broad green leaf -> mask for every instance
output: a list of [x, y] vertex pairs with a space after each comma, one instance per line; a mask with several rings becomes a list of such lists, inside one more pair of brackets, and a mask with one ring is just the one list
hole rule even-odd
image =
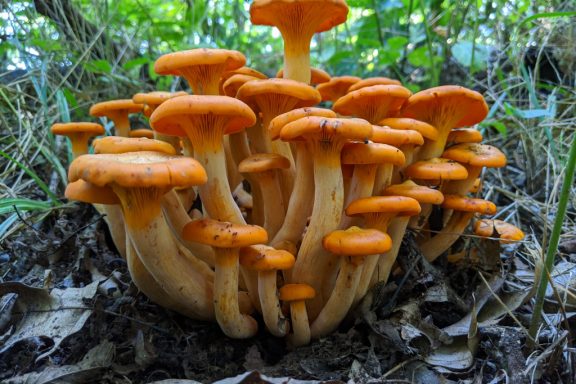
[[130, 60], [125, 63], [124, 63], [122, 67], [127, 71], [129, 71], [132, 69], [140, 66], [150, 62], [150, 58], [146, 57], [141, 57], [134, 59]]
[[426, 67], [430, 66], [431, 62], [428, 52], [427, 46], [421, 46], [408, 53], [407, 58], [410, 64], [416, 67]]

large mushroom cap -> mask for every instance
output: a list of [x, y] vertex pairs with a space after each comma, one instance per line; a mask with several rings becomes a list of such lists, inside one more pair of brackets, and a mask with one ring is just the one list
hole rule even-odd
[[56, 135], [61, 135], [68, 136], [77, 133], [86, 133], [91, 134], [95, 136], [104, 134], [105, 131], [102, 125], [96, 123], [84, 122], [71, 122], [69, 123], [59, 123], [53, 124], [51, 128], [51, 132]]
[[468, 212], [472, 212], [476, 213], [492, 215], [496, 213], [497, 209], [494, 203], [483, 199], [475, 198], [471, 198], [463, 196], [458, 195], [446, 194], [444, 197], [444, 201], [442, 204], [442, 208], [456, 210], [454, 211]]
[[105, 186], [99, 187], [80, 179], [68, 184], [65, 191], [65, 197], [71, 200], [75, 200], [88, 203], [97, 204], [104, 204], [108, 205], [119, 204], [120, 200], [110, 187]]
[[97, 154], [102, 153], [113, 154], [130, 152], [151, 151], [159, 152], [174, 156], [176, 153], [175, 149], [169, 144], [162, 141], [145, 138], [129, 138], [117, 136], [108, 136], [99, 139], [95, 139], [93, 143], [94, 153]]
[[419, 132], [423, 137], [429, 140], [436, 140], [438, 137], [438, 132], [436, 128], [429, 124], [421, 121], [409, 118], [396, 118], [385, 118], [378, 122], [378, 126], [386, 126], [393, 129], [398, 130], [411, 130]]
[[281, 130], [285, 125], [304, 117], [313, 116], [326, 117], [333, 118], [337, 117], [336, 113], [331, 110], [323, 108], [311, 107], [306, 107], [304, 108], [298, 108], [280, 115], [274, 118], [270, 123], [269, 127], [268, 127], [271, 139], [275, 140], [279, 138]]
[[139, 129], [134, 129], [129, 131], [129, 133], [128, 137], [131, 138], [142, 138], [153, 139], [154, 137], [154, 133], [151, 129], [145, 128], [137, 128]]
[[467, 178], [468, 173], [465, 167], [455, 161], [441, 158], [434, 158], [426, 161], [420, 161], [412, 164], [405, 169], [406, 176], [414, 179], [425, 180], [463, 180]]
[[476, 143], [462, 143], [450, 147], [443, 153], [442, 157], [475, 167], [487, 167], [498, 168], [506, 165], [506, 157], [499, 149], [494, 146]]
[[342, 151], [341, 160], [342, 164], [384, 164], [384, 163], [397, 165], [399, 166], [404, 164], [405, 160], [405, 155], [397, 148], [388, 144], [371, 143], [367, 144], [355, 142], [346, 143]]
[[272, 247], [260, 244], [261, 245], [253, 245], [246, 247], [240, 248], [240, 264], [250, 269], [258, 271], [288, 270], [294, 265], [295, 261], [294, 255], [287, 251], [283, 250], [278, 250]]
[[410, 180], [407, 180], [401, 184], [391, 185], [384, 190], [382, 194], [386, 196], [405, 196], [410, 197], [424, 204], [433, 204], [437, 205], [442, 203], [444, 201], [444, 197], [443, 193], [435, 189], [419, 185]]
[[[296, 1], [292, 0], [256, 0], [252, 2], [250, 9], [251, 22], [255, 25], [261, 25], [276, 26], [281, 30], [289, 28], [296, 30], [306, 28], [303, 24], [308, 24], [313, 28], [313, 32], [321, 32], [329, 30], [333, 27], [345, 22], [348, 14], [348, 8], [344, 0], [300, 0]], [[303, 19], [296, 16], [300, 14]]]
[[403, 196], [374, 196], [370, 197], [358, 199], [349, 204], [345, 211], [347, 216], [354, 216], [363, 215], [371, 213], [393, 213], [399, 216], [413, 216], [418, 214], [421, 210], [419, 202], [414, 198]]
[[363, 229], [356, 227], [351, 227], [346, 230], [336, 230], [325, 236], [322, 241], [323, 247], [327, 250], [337, 255], [350, 256], [364, 256], [383, 253], [387, 251], [391, 248], [392, 244], [391, 238], [386, 234], [380, 231], [373, 229]]
[[69, 181], [73, 182], [80, 179], [100, 187], [116, 184], [122, 187], [155, 187], [159, 188], [182, 187], [188, 187], [205, 183], [207, 179], [206, 173], [200, 164], [192, 158], [173, 156], [156, 152], [131, 152], [118, 154], [97, 154], [80, 156], [71, 163], [68, 174]]
[[368, 87], [364, 87], [352, 92], [348, 91], [348, 93], [337, 100], [332, 109], [338, 113], [349, 116], [355, 116], [363, 118], [374, 124], [384, 118], [396, 115], [404, 103], [412, 94], [409, 90], [399, 85], [375, 85]]
[[196, 242], [219, 248], [239, 248], [257, 244], [266, 243], [268, 239], [267, 233], [264, 228], [254, 225], [235, 224], [228, 222], [223, 222], [206, 218], [205, 219], [195, 220], [190, 222], [184, 226], [182, 234], [183, 238], [189, 241]]
[[473, 125], [482, 121], [488, 115], [488, 107], [482, 95], [479, 93], [460, 86], [450, 85], [431, 88], [421, 91], [411, 96], [407, 101], [402, 110], [402, 117], [408, 117], [427, 122], [438, 128], [445, 121], [449, 121], [450, 125], [449, 129]]
[[181, 125], [182, 120], [189, 117], [201, 115], [206, 116], [217, 116], [222, 119], [225, 119], [225, 134], [229, 134], [238, 132], [254, 124], [256, 120], [254, 112], [243, 102], [234, 98], [226, 96], [190, 95], [170, 99], [159, 106], [152, 115], [150, 121], [154, 129], [160, 133], [176, 136], [187, 136]]
[[188, 50], [175, 52], [164, 55], [157, 59], [154, 66], [155, 72], [161, 75], [181, 75], [183, 70], [192, 66], [209, 65], [216, 65], [223, 66], [223, 71], [230, 71], [244, 66], [246, 62], [245, 56], [240, 52], [232, 50], [220, 49], [199, 48]]
[[118, 100], [114, 100], [97, 103], [91, 106], [89, 111], [90, 115], [97, 117], [109, 116], [114, 113], [123, 113], [127, 114], [141, 112], [143, 108], [143, 105], [134, 103], [132, 99], [122, 99]]
[[361, 119], [331, 118], [327, 118], [315, 116], [308, 116], [285, 125], [280, 132], [281, 139], [287, 141], [300, 140], [306, 137], [316, 137], [322, 140], [329, 140], [330, 137], [338, 136], [343, 138], [357, 140], [365, 140], [371, 136], [372, 132], [372, 125], [366, 121]]

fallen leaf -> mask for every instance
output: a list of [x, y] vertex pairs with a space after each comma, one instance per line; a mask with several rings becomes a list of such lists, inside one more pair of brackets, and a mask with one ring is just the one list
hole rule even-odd
[[37, 361], [50, 355], [56, 351], [63, 340], [69, 336], [79, 331], [92, 313], [92, 309], [86, 308], [84, 300], [93, 298], [97, 292], [98, 282], [94, 282], [82, 288], [53, 289], [49, 294], [47, 290], [32, 287], [16, 282], [0, 283], [0, 294], [14, 293], [19, 294], [12, 315], [17, 315], [16, 311], [24, 315], [10, 336], [0, 350], [0, 354], [10, 349], [14, 344], [34, 337], [49, 338], [55, 343], [51, 349], [37, 357]]
[[58, 367], [49, 367], [40, 372], [32, 372], [9, 379], [4, 383], [9, 384], [36, 384], [59, 383], [76, 383], [80, 384], [92, 381], [94, 377], [101, 377], [104, 370], [108, 369], [112, 362], [114, 356], [115, 350], [114, 344], [108, 341], [105, 341], [88, 351], [82, 360], [78, 363], [74, 365], [66, 365]]

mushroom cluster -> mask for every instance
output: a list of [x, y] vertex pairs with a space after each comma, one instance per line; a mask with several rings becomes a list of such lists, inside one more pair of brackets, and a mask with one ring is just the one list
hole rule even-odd
[[[477, 180], [485, 167], [503, 167], [507, 160], [496, 147], [481, 144], [481, 134], [470, 127], [485, 119], [489, 109], [480, 93], [458, 86], [440, 86], [413, 94], [396, 80], [385, 78], [331, 77], [326, 72], [310, 67], [310, 41], [314, 34], [329, 29], [346, 21], [348, 8], [344, 0], [254, 0], [249, 11], [254, 24], [278, 27], [284, 40], [284, 66], [273, 79], [245, 65], [247, 60], [241, 52], [222, 49], [194, 49], [167, 54], [158, 58], [153, 69], [160, 75], [182, 76], [194, 94], [157, 92], [135, 94], [132, 99], [102, 102], [91, 107], [90, 114], [113, 120], [116, 135], [93, 140], [93, 154], [88, 154], [88, 136], [104, 134], [99, 124], [56, 124], [51, 132], [71, 137], [75, 158], [69, 169], [68, 198], [91, 203], [105, 216], [118, 250], [124, 256], [135, 285], [153, 301], [192, 318], [217, 322], [226, 336], [245, 339], [256, 334], [258, 326], [255, 316], [261, 316], [268, 331], [276, 337], [286, 337], [294, 347], [332, 332], [375, 284], [387, 282], [408, 227], [417, 232], [422, 253], [430, 262], [449, 250], [476, 215], [493, 215], [497, 210], [493, 203], [470, 195], [480, 195]], [[131, 135], [128, 114], [143, 113], [153, 130], [153, 138]], [[479, 222], [486, 236], [497, 235], [503, 225]], [[442, 218], [431, 224], [431, 214]], [[506, 242], [521, 238], [506, 236]]]

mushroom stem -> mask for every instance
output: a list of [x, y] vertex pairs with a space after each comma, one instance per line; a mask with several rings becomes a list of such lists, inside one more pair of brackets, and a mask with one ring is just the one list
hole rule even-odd
[[[187, 311], [198, 314], [197, 319], [209, 320], [214, 318], [214, 308], [212, 304], [212, 286], [202, 273], [181, 253], [161, 212], [160, 198], [164, 192], [160, 190], [147, 190], [138, 188], [126, 189], [112, 185], [113, 190], [121, 200], [127, 231], [143, 264], [169, 296], [186, 307]], [[147, 201], [146, 211], [142, 210], [143, 201]], [[153, 197], [145, 200], [141, 196]]]
[[277, 248], [286, 242], [297, 244], [300, 240], [306, 226], [307, 220], [312, 210], [313, 204], [313, 199], [309, 198], [314, 194], [314, 178], [312, 158], [307, 150], [305, 142], [295, 142], [297, 159], [296, 166], [296, 173], [297, 177], [294, 184], [294, 188], [290, 197], [286, 215], [281, 228], [270, 243], [272, 247]]
[[278, 298], [278, 294], [276, 282], [277, 278], [277, 272], [274, 270], [270, 271], [258, 271], [258, 289], [262, 311], [263, 318], [267, 328], [274, 336], [281, 337], [285, 336], [288, 332], [289, 328], [289, 324], [286, 318], [282, 313]]
[[211, 247], [198, 243], [187, 241], [182, 236], [182, 230], [186, 224], [192, 220], [183, 206], [181, 201], [178, 196], [176, 191], [173, 189], [163, 196], [162, 201], [162, 209], [167, 222], [172, 231], [173, 234], [180, 244], [182, 244], [197, 257], [211, 266], [215, 266], [214, 252]]
[[275, 236], [283, 224], [286, 210], [279, 181], [277, 177], [277, 172], [282, 170], [271, 170], [257, 174], [252, 174], [258, 182], [259, 191], [261, 191], [263, 204], [264, 218], [264, 225], [263, 225], [270, 237]]
[[[372, 164], [358, 164], [355, 165], [347, 196], [346, 197], [345, 206], [347, 206], [353, 201], [362, 198], [371, 196], [373, 191], [375, 179], [378, 167], [378, 165]], [[354, 225], [357, 219], [343, 214], [340, 223], [340, 228], [344, 229]]]
[[125, 260], [127, 255], [126, 242], [126, 232], [121, 207], [117, 205], [92, 204], [98, 212], [104, 215], [104, 219], [107, 225], [113, 241], [118, 251]]
[[432, 262], [448, 249], [451, 245], [455, 243], [468, 225], [474, 214], [473, 212], [461, 212], [457, 211], [452, 214], [450, 219], [446, 225], [437, 235], [426, 241], [420, 247], [424, 256], [428, 261]]
[[317, 293], [316, 297], [309, 301], [309, 317], [315, 318], [323, 304], [322, 294], [321, 290], [325, 273], [337, 260], [322, 247], [322, 239], [325, 235], [338, 227], [343, 212], [343, 178], [340, 169], [340, 162], [339, 151], [317, 151], [314, 158], [314, 173], [315, 187], [314, 202], [308, 230], [304, 236], [292, 274], [294, 282], [310, 284]]
[[373, 191], [373, 195], [380, 195], [384, 189], [388, 187], [391, 183], [392, 176], [394, 165], [391, 163], [386, 163], [384, 164], [380, 164], [377, 169], [374, 184]]
[[153, 302], [167, 308], [175, 311], [192, 318], [202, 318], [198, 314], [185, 305], [181, 305], [178, 301], [170, 297], [162, 288], [146, 268], [140, 259], [129, 237], [126, 237], [126, 259], [129, 272], [133, 282], [138, 289]]
[[324, 336], [334, 331], [347, 314], [353, 302], [355, 295], [362, 273], [363, 256], [346, 256], [342, 262], [340, 270], [334, 288], [328, 300], [310, 327], [312, 338], [318, 338]]
[[392, 248], [388, 251], [375, 258], [376, 264], [371, 266], [371, 271], [368, 266], [372, 261], [368, 260], [366, 261], [360, 285], [358, 289], [357, 298], [358, 300], [362, 298], [370, 288], [379, 282], [387, 283], [392, 268], [397, 258], [404, 234], [410, 220], [410, 216], [396, 216], [391, 222], [387, 229], [387, 231], [392, 240]]
[[108, 115], [112, 121], [113, 119], [115, 130], [115, 135], [117, 136], [128, 137], [130, 129], [130, 123], [128, 113], [123, 111], [118, 113], [110, 112]]
[[241, 314], [239, 307], [238, 294], [238, 272], [239, 268], [237, 248], [215, 248], [216, 258], [214, 289], [214, 308], [216, 319], [225, 334], [230, 337], [235, 338], [248, 338], [255, 335], [258, 327], [256, 322], [252, 316]]
[[290, 302], [291, 324], [293, 331], [289, 338], [290, 344], [295, 347], [306, 345], [310, 342], [311, 336], [310, 326], [309, 322], [306, 308], [306, 304], [304, 300]]
[[310, 43], [312, 36], [300, 35], [296, 37], [286, 36], [283, 33], [284, 43], [284, 78], [299, 81], [310, 85], [311, 76], [310, 63]]

